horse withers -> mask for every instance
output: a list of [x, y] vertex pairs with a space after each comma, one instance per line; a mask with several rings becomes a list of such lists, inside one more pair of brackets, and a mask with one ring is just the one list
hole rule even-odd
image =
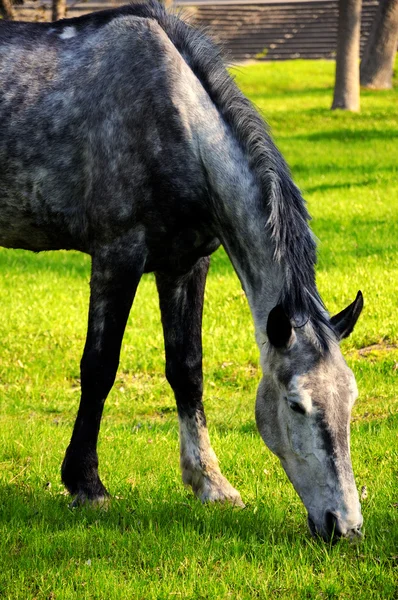
[[87, 337], [81, 364], [81, 400], [73, 432], [62, 466], [62, 480], [77, 502], [101, 502], [108, 494], [98, 475], [97, 441], [103, 406], [115, 379], [124, 330], [141, 274], [155, 271], [166, 349], [166, 376], [175, 393], [179, 419], [182, 477], [201, 500], [243, 504], [239, 494], [221, 473], [209, 439], [202, 400], [202, 305], [210, 255], [222, 243], [242, 283], [253, 315], [263, 372], [256, 403], [257, 424], [265, 443], [275, 452], [307, 509], [311, 531], [327, 539], [333, 536], [358, 537], [363, 522], [350, 459], [349, 438], [350, 411], [357, 394], [355, 380], [340, 353], [338, 341], [352, 331], [363, 305], [362, 294], [340, 314], [330, 319], [315, 285], [316, 248], [309, 226], [306, 205], [260, 116], [235, 85], [216, 48], [205, 35], [152, 1], [51, 23], [0, 22], [0, 245], [31, 250], [77, 249], [92, 257], [91, 289]]

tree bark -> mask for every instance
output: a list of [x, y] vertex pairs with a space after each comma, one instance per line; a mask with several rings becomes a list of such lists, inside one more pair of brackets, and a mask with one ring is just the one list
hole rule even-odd
[[364, 52], [361, 63], [360, 70], [360, 80], [361, 86], [373, 89], [388, 89], [392, 88], [392, 77], [394, 60], [397, 49], [398, 37], [398, 0], [380, 0], [380, 2]]
[[66, 15], [66, 11], [67, 7], [66, 4], [66, 0], [52, 0], [52, 18], [51, 16], [52, 21], [56, 21], [60, 19], [63, 19]]
[[0, 0], [0, 14], [3, 19], [8, 20], [15, 20], [16, 16], [11, 0]]
[[358, 111], [360, 106], [359, 97], [360, 90], [359, 85], [359, 63], [361, 10], [362, 0], [339, 0], [338, 35], [336, 62], [336, 74], [334, 94], [332, 109], [341, 109], [353, 111]]

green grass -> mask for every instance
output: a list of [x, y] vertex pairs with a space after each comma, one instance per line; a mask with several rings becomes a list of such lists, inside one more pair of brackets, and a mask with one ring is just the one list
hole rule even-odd
[[114, 498], [107, 511], [86, 508], [70, 511], [58, 473], [79, 402], [79, 360], [84, 343], [88, 299], [89, 259], [76, 253], [48, 253], [36, 256], [22, 251], [0, 250], [1, 341], [0, 364], [0, 597], [12, 599], [47, 599], [292, 598], [398, 598], [398, 535], [397, 452], [398, 416], [396, 390], [398, 359], [398, 262], [397, 91], [363, 93], [361, 114], [330, 112], [334, 65], [325, 61], [258, 64], [238, 69], [238, 82], [266, 116], [275, 137], [307, 199], [319, 245], [318, 286], [331, 312], [341, 310], [361, 288], [367, 305], [354, 333], [342, 348], [356, 374], [361, 395], [353, 411], [352, 456], [358, 486], [367, 485], [368, 497], [363, 504], [365, 540], [356, 546], [343, 541], [332, 547], [311, 539], [306, 528], [305, 511], [275, 457], [263, 446], [254, 423], [254, 396], [260, 376], [252, 322], [238, 282], [222, 250], [214, 256], [208, 282], [204, 320], [205, 401], [211, 438], [224, 472], [248, 504], [245, 511], [216, 506], [201, 506], [181, 484], [178, 463], [178, 435], [174, 401], [163, 375], [163, 345], [153, 276], [143, 278], [124, 340], [119, 376], [105, 408], [99, 447], [101, 475]]

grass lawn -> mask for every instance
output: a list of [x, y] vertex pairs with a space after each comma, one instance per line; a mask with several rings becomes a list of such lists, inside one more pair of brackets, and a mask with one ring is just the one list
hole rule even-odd
[[277, 460], [261, 442], [254, 423], [254, 397], [260, 375], [252, 323], [244, 295], [223, 250], [214, 255], [208, 282], [204, 321], [205, 401], [211, 438], [225, 474], [248, 505], [244, 511], [218, 506], [202, 506], [180, 482], [177, 419], [172, 394], [164, 378], [163, 344], [153, 276], [146, 276], [141, 283], [125, 337], [117, 381], [106, 405], [99, 445], [101, 477], [114, 497], [108, 511], [85, 508], [71, 511], [60, 480], [60, 464], [71, 433], [79, 399], [79, 362], [84, 343], [88, 300], [89, 260], [85, 255], [64, 252], [35, 255], [26, 252], [0, 250], [0, 597], [12, 599], [125, 599], [364, 598], [398, 598], [398, 502], [397, 483], [398, 401], [396, 396], [398, 369], [398, 95], [395, 91], [362, 93], [361, 114], [331, 112], [334, 64], [321, 60], [251, 65], [237, 70], [238, 82], [264, 114], [307, 199], [319, 245], [318, 286], [331, 313], [343, 309], [361, 288], [367, 305], [354, 333], [343, 345], [344, 352], [357, 377], [360, 396], [353, 411], [352, 455], [358, 488], [366, 484], [369, 495], [363, 503], [365, 539], [355, 546], [343, 541], [332, 547], [311, 539], [306, 526], [305, 511]]

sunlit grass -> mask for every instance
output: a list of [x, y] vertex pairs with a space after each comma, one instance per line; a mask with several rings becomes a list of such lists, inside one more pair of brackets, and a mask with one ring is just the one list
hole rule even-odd
[[99, 448], [101, 474], [114, 498], [107, 511], [85, 508], [70, 512], [58, 472], [70, 435], [79, 400], [79, 362], [85, 339], [88, 300], [89, 258], [66, 252], [35, 255], [20, 251], [0, 251], [1, 336], [0, 374], [0, 598], [112, 598], [119, 599], [220, 598], [397, 598], [398, 528], [397, 457], [398, 425], [396, 390], [398, 359], [398, 195], [397, 156], [398, 124], [396, 91], [362, 94], [362, 112], [356, 115], [330, 111], [334, 64], [323, 61], [296, 61], [239, 68], [238, 81], [268, 119], [275, 137], [307, 199], [319, 245], [318, 284], [327, 306], [335, 313], [353, 300], [359, 288], [365, 295], [365, 310], [353, 335], [342, 346], [357, 377], [360, 396], [353, 413], [352, 454], [358, 487], [367, 485], [368, 497], [364, 502], [365, 540], [355, 547], [343, 542], [333, 547], [313, 541], [306, 530], [305, 511], [280, 466], [260, 440], [254, 424], [254, 396], [260, 375], [251, 316], [237, 279], [222, 250], [214, 256], [208, 282], [204, 320], [204, 357], [206, 407], [211, 438], [225, 474], [241, 493], [248, 507], [243, 511], [200, 505], [181, 484], [178, 463], [178, 435], [174, 400], [164, 378], [163, 344], [153, 276], [143, 278], [125, 336], [118, 378], [105, 409]]

